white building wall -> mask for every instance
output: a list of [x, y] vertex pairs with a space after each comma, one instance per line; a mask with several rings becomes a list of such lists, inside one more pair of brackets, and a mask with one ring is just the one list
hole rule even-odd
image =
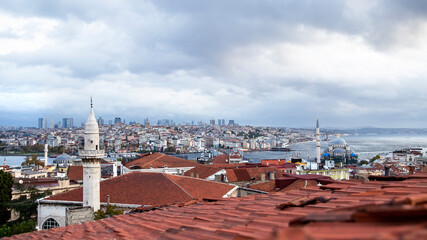
[[52, 218], [57, 221], [60, 226], [66, 226], [66, 209], [70, 206], [65, 205], [53, 204], [47, 204], [39, 203], [38, 208], [38, 216], [37, 221], [38, 229], [42, 229], [43, 224], [47, 219]]
[[89, 206], [93, 207], [95, 212], [99, 210], [100, 202], [100, 189], [101, 171], [99, 162], [95, 163], [87, 163], [83, 162], [83, 206]]
[[226, 176], [226, 172], [225, 169], [223, 169], [210, 176], [205, 179], [205, 180], [214, 181], [215, 181], [215, 176], [218, 175], [224, 175], [225, 177], [224, 181], [227, 182], [228, 182], [228, 180]]

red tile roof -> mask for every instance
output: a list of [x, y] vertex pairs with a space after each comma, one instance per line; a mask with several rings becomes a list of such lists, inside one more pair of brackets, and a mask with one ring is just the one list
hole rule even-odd
[[249, 166], [241, 168], [241, 167], [230, 169], [226, 169], [226, 171], [227, 177], [229, 182], [253, 181], [257, 181], [261, 180], [261, 174], [265, 174], [266, 179], [269, 179], [268, 173], [272, 173], [273, 172], [275, 173], [275, 177], [281, 177], [283, 176], [283, 172], [274, 167], [258, 167]]
[[213, 159], [212, 164], [228, 164], [229, 162], [229, 158], [230, 158], [228, 154], [222, 154], [217, 156]]
[[[127, 174], [101, 181], [100, 186], [100, 201], [106, 203], [109, 194], [111, 203], [147, 205], [151, 205], [155, 206], [171, 204], [177, 202], [186, 202], [193, 199], [212, 198], [220, 198], [235, 187], [232, 185], [207, 181], [193, 178], [157, 173], [134, 172]], [[82, 202], [82, 188], [80, 188], [46, 198], [45, 200], [78, 201]]]
[[311, 187], [305, 189], [274, 193], [267, 195], [252, 195], [241, 198], [223, 199], [211, 202], [200, 202], [190, 205], [175, 205], [145, 212], [115, 216], [106, 219], [13, 236], [11, 239], [35, 239], [44, 238], [61, 239], [133, 239], [137, 238], [152, 239], [426, 239], [427, 216], [427, 175], [410, 177], [404, 181], [357, 182], [353, 181], [337, 182], [334, 189]]
[[69, 166], [67, 175], [69, 180], [74, 181], [83, 181], [83, 166]]
[[197, 166], [192, 169], [189, 170], [184, 173], [184, 176], [188, 176], [197, 177], [203, 179], [205, 179], [210, 176], [222, 170], [221, 168], [217, 168], [212, 166], [204, 165], [199, 165], [201, 166]]
[[125, 167], [130, 168], [136, 168], [147, 169], [151, 167], [154, 168], [164, 168], [166, 165], [168, 168], [185, 167], [191, 167], [201, 165], [201, 164], [188, 160], [183, 159], [168, 155], [159, 153], [154, 153], [147, 155], [143, 156], [140, 158], [127, 163], [125, 163]]

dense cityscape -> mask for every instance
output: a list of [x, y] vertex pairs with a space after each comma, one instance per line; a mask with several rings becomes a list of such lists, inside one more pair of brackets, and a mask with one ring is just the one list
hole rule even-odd
[[27, 1], [5, 0], [0, 4], [0, 239], [163, 239], [303, 240], [357, 239], [418, 240], [427, 238], [427, 69], [427, 2], [422, 0], [331, 0], [211, 1], [123, 0], [117, 1], [83, 0]]

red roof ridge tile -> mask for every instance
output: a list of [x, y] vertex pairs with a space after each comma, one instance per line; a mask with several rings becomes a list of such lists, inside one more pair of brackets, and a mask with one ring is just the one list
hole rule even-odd
[[[180, 178], [194, 179], [198, 179], [197, 180], [211, 183], [214, 182], [218, 184], [226, 185], [231, 186], [237, 186], [236, 184], [228, 183], [220, 182], [212, 181], [200, 178], [196, 178], [183, 175], [179, 175]], [[176, 175], [169, 175], [172, 176], [178, 176]]]
[[192, 196], [183, 188], [177, 183], [167, 176], [168, 175], [163, 173], [161, 174], [177, 186], [185, 193], [190, 197], [193, 199], [195, 198]]

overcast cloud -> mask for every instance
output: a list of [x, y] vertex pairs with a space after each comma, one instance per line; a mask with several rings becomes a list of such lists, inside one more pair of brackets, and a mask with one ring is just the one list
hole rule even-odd
[[154, 0], [150, 1], [131, 0], [103, 1], [99, 0], [41, 1], [1, 1], [0, 11], [0, 125], [36, 126], [38, 117], [53, 117], [57, 123], [64, 117], [74, 117], [77, 123], [87, 118], [90, 95], [94, 98], [96, 116], [109, 120], [118, 115], [127, 120], [141, 121], [147, 117], [153, 122], [163, 118], [189, 122], [216, 118], [233, 119], [242, 124], [300, 127], [313, 126], [317, 115], [323, 124], [330, 127], [352, 127], [367, 126], [390, 127], [427, 127], [427, 1], [419, 0], [355, 1], [267, 0], [203, 1], [199, 0], [177, 1]]

